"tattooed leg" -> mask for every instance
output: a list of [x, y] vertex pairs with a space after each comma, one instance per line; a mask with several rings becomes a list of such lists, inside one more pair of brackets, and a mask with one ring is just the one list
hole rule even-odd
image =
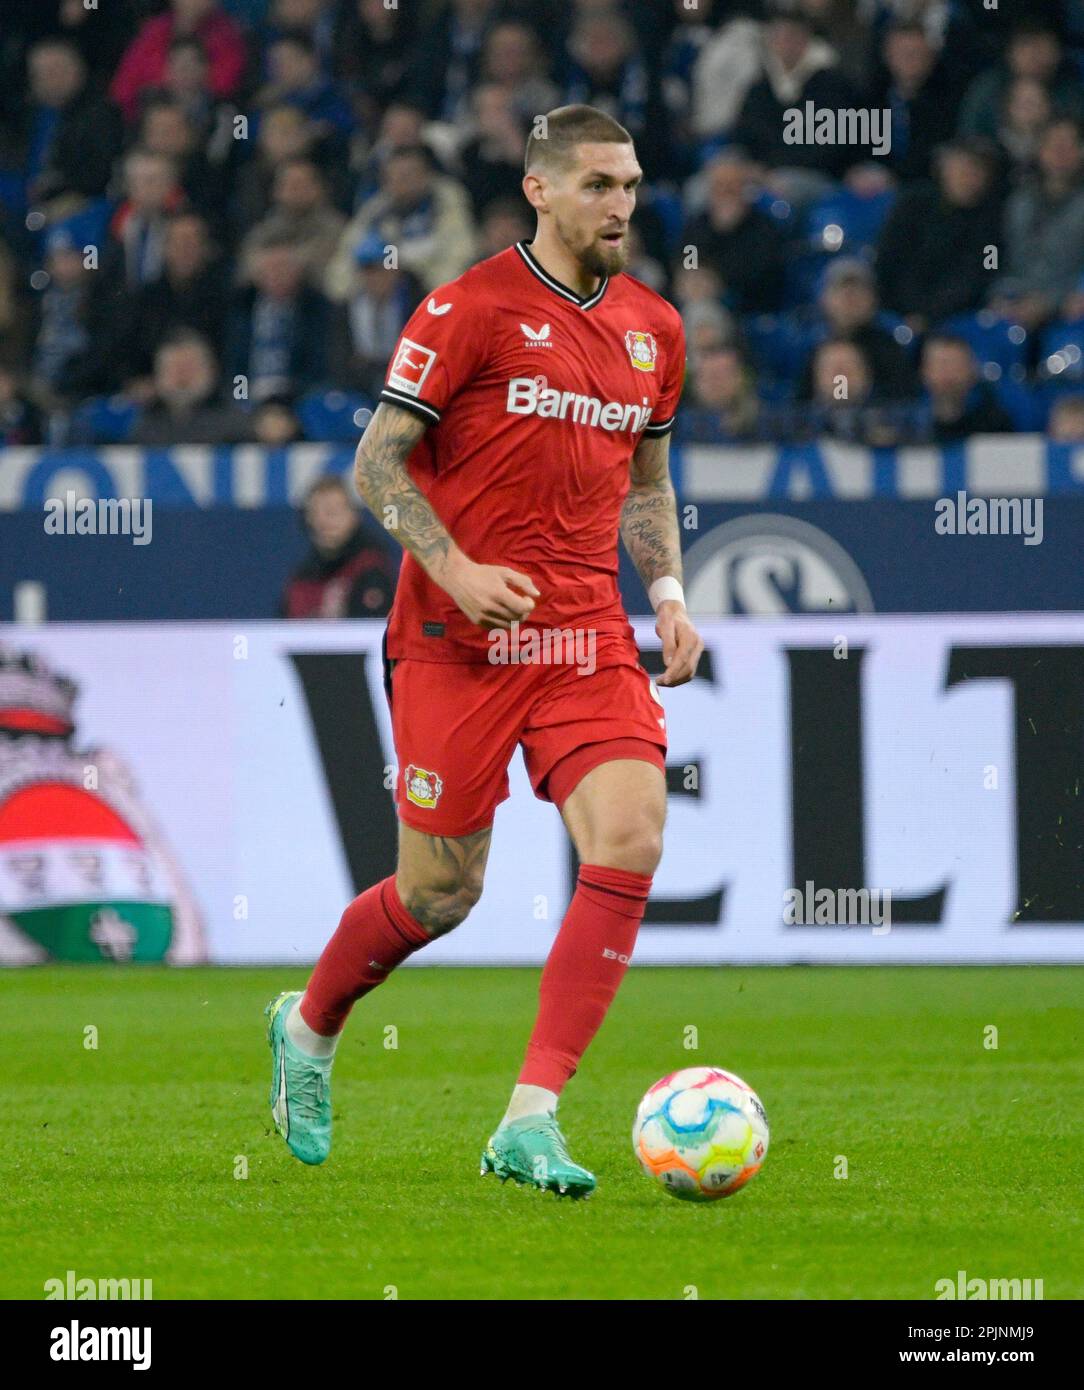
[[480, 897], [492, 831], [492, 826], [463, 837], [445, 837], [426, 834], [399, 823], [399, 859], [396, 884], [403, 905], [432, 937], [440, 936], [461, 923]]

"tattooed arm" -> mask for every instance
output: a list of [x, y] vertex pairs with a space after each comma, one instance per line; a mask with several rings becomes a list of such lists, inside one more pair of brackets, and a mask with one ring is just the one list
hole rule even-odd
[[682, 581], [682, 565], [675, 493], [669, 474], [670, 435], [655, 438], [644, 435], [634, 452], [631, 464], [631, 484], [621, 515], [621, 537], [646, 589], [658, 578], [670, 576]]
[[405, 466], [407, 458], [426, 430], [426, 423], [413, 413], [381, 402], [359, 443], [355, 459], [355, 480], [358, 491], [376, 518], [418, 561], [435, 582], [440, 583], [455, 544], [423, 494], [414, 483]]
[[[652, 437], [644, 435], [636, 448], [631, 463], [631, 485], [621, 513], [620, 531], [623, 542], [647, 590], [657, 579], [668, 576], [682, 581], [682, 564], [676, 498], [669, 472], [670, 436]], [[665, 670], [658, 683], [665, 686], [676, 686], [691, 680], [695, 673], [703, 645], [682, 602], [670, 598], [658, 604], [656, 631], [662, 639]]]
[[504, 565], [477, 565], [460, 550], [409, 473], [405, 463], [427, 427], [424, 421], [408, 411], [381, 401], [355, 452], [355, 481], [359, 493], [380, 524], [410, 552], [434, 582], [444, 589], [471, 621], [485, 628], [509, 628], [512, 621], [526, 618], [540, 593], [528, 577]]

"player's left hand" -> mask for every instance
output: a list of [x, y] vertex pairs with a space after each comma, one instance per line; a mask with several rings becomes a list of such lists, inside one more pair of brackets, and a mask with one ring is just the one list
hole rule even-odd
[[656, 633], [662, 639], [665, 671], [657, 680], [657, 685], [671, 687], [687, 683], [695, 676], [700, 656], [703, 650], [703, 642], [695, 628], [684, 605], [676, 600], [664, 600], [657, 609]]

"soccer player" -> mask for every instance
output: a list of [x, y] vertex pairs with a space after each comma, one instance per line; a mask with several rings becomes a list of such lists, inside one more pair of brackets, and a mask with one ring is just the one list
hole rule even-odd
[[643, 667], [616, 583], [619, 533], [653, 602], [666, 668], [658, 684], [675, 687], [693, 678], [703, 646], [683, 603], [679, 530], [668, 464], [669, 438], [684, 377], [684, 334], [677, 310], [624, 271], [640, 169], [629, 133], [606, 114], [588, 106], [566, 106], [541, 117], [527, 143], [523, 189], [537, 216], [536, 236], [478, 264], [419, 304], [392, 357], [380, 403], [356, 451], [357, 488], [373, 513], [407, 550], [385, 638], [385, 674], [399, 768], [394, 797], [400, 826], [397, 871], [348, 905], [305, 990], [282, 994], [268, 1006], [274, 1121], [294, 1155], [310, 1164], [323, 1162], [331, 1145], [330, 1073], [335, 1047], [351, 1007], [411, 954], [462, 922], [481, 894], [495, 808], [508, 794], [507, 766], [518, 743], [536, 795], [557, 805], [580, 857], [577, 886], [542, 973], [537, 1018], [506, 1113], [484, 1149], [481, 1170], [578, 1197], [595, 1189], [595, 1176], [572, 1160], [556, 1121], [557, 1100], [607, 1013], [629, 963], [660, 853], [666, 805], [664, 710]]

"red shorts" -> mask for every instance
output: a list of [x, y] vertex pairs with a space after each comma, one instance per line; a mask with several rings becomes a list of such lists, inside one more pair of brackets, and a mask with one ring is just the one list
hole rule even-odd
[[430, 662], [407, 658], [395, 661], [389, 680], [393, 732], [399, 767], [394, 796], [401, 822], [425, 833], [453, 837], [468, 835], [491, 824], [498, 804], [509, 796], [508, 766], [518, 743], [536, 796], [560, 807], [584, 775], [594, 767], [617, 758], [645, 760], [664, 770], [667, 745], [664, 710], [652, 680], [638, 663], [635, 647], [623, 642], [598, 655], [596, 669], [583, 675], [575, 664], [491, 665], [487, 663]]

